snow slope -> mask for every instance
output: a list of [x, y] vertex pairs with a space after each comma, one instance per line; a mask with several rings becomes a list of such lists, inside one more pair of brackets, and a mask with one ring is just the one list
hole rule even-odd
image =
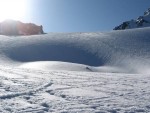
[[7, 113], [47, 113], [114, 113], [123, 113], [150, 112], [150, 89], [149, 91], [150, 83], [150, 41], [150, 28], [142, 28], [140, 29], [136, 29], [120, 31], [114, 31], [106, 33], [97, 32], [93, 33], [52, 33], [41, 35], [12, 37], [4, 36], [0, 36], [0, 112]]
[[150, 75], [135, 75], [125, 74], [103, 73], [84, 72], [54, 71], [45, 71], [29, 69], [22, 69], [6, 67], [2, 66], [4, 67], [0, 67], [0, 112], [5, 113], [49, 113], [132, 113], [144, 113], [142, 112], [149, 113], [150, 111], [150, 79]]
[[44, 35], [17, 37], [12, 37], [0, 36], [1, 43], [0, 46], [0, 62], [5, 62], [6, 65], [16, 65], [22, 67], [29, 67], [45, 69], [50, 70], [56, 68], [56, 69], [81, 71], [82, 70], [87, 71], [113, 72], [122, 73], [150, 73], [149, 69], [150, 65], [150, 28], [145, 28], [143, 29], [137, 29], [122, 31], [114, 31], [106, 33], [96, 32], [98, 33], [51, 33]]

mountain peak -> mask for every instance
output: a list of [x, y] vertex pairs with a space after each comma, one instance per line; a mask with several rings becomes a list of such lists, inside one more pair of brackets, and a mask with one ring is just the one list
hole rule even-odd
[[113, 30], [118, 30], [131, 29], [136, 28], [149, 27], [150, 25], [150, 8], [146, 11], [145, 11], [143, 16], [139, 16], [137, 19], [131, 19], [133, 20], [123, 22], [121, 25], [115, 27]]

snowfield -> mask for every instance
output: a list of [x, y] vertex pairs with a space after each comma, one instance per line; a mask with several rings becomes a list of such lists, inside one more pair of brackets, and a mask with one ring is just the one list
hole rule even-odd
[[7, 113], [11, 112], [18, 113], [32, 112], [33, 113], [44, 113], [48, 112], [59, 113], [99, 113], [123, 113], [150, 112], [150, 68], [150, 28], [142, 28], [140, 29], [136, 29], [121, 31], [114, 31], [106, 33], [97, 32], [93, 33], [51, 33], [43, 35], [25, 36], [0, 36], [0, 112]]
[[150, 79], [150, 75], [135, 75], [125, 74], [103, 73], [79, 72], [57, 71], [45, 71], [29, 69], [7, 68], [1, 67], [0, 82], [0, 111], [5, 113], [9, 112], [22, 113], [26, 112], [41, 113], [46, 112], [75, 113], [79, 112], [90, 113], [102, 113], [108, 112], [112, 113], [121, 112], [119, 113], [126, 112], [126, 113], [133, 112], [150, 112], [150, 82], [149, 84]]

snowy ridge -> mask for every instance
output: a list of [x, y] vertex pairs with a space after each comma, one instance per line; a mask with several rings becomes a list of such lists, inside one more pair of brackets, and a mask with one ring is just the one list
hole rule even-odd
[[8, 37], [0, 36], [1, 43], [0, 48], [1, 57], [0, 61], [5, 63], [7, 65], [15, 65], [19, 66], [23, 68], [29, 67], [41, 69], [54, 70], [60, 70], [85, 71], [107, 72], [128, 73], [150, 73], [149, 69], [150, 65], [150, 40], [149, 35], [150, 37], [150, 31], [149, 33], [150, 28], [146, 28], [142, 29], [139, 29], [123, 31], [114, 31], [107, 33], [99, 33], [101, 32], [93, 33], [51, 33], [44, 35], [17, 37]]
[[120, 25], [114, 28], [114, 30], [121, 30], [128, 29], [139, 28], [146, 27], [150, 27], [150, 8], [146, 11], [145, 11], [143, 16], [139, 16], [137, 19], [133, 19], [129, 21], [124, 22]]

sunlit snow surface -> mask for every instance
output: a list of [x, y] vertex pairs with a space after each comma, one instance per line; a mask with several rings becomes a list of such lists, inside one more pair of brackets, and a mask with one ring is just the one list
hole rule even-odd
[[133, 112], [150, 112], [150, 70], [150, 28], [143, 28], [145, 29], [140, 29], [121, 31], [115, 31], [107, 33], [51, 33], [42, 35], [15, 37], [0, 36], [0, 112], [9, 113], [9, 112], [20, 113], [28, 112], [37, 113], [50, 112], [71, 113], [81, 112], [90, 113], [102, 113], [108, 112], [112, 113]]

